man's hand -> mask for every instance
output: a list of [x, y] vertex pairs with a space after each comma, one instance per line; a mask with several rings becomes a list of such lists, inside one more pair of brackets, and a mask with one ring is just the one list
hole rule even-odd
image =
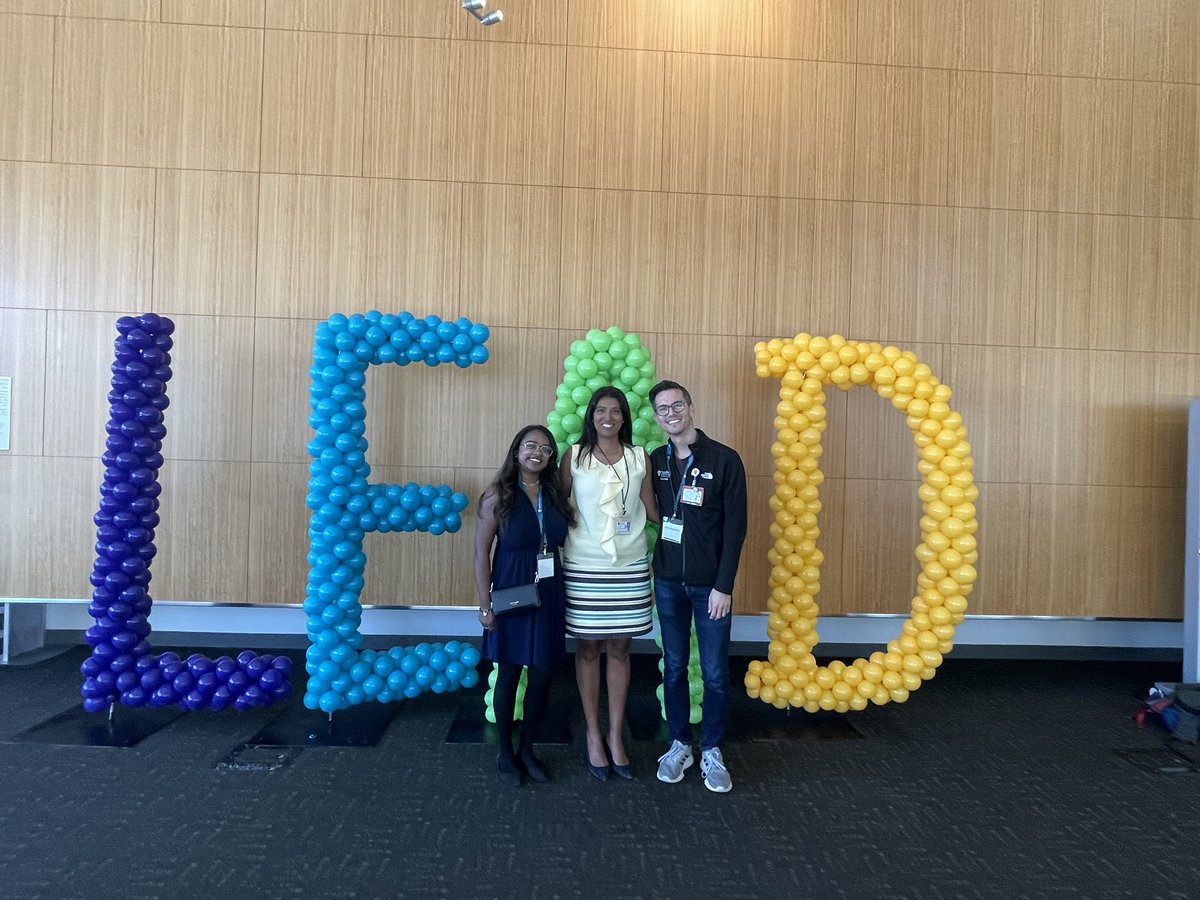
[[718, 620], [723, 618], [730, 613], [731, 609], [732, 601], [730, 594], [723, 593], [714, 588], [711, 591], [708, 600], [708, 610], [709, 618], [713, 620]]

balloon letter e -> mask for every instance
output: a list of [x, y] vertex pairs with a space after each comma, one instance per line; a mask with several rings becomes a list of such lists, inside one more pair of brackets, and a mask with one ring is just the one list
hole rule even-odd
[[366, 371], [370, 365], [424, 363], [431, 367], [450, 362], [461, 368], [487, 362], [488, 327], [463, 318], [447, 323], [432, 315], [421, 320], [407, 312], [385, 315], [373, 310], [364, 315], [334, 315], [315, 329], [309, 422], [315, 433], [307, 448], [312, 461], [307, 504], [312, 512], [310, 523], [309, 575], [304, 604], [308, 631], [306, 707], [330, 713], [370, 700], [386, 702], [431, 691], [439, 693], [477, 684], [478, 649], [456, 641], [383, 651], [362, 650], [360, 597], [366, 561], [363, 544], [365, 532], [420, 531], [436, 535], [459, 530], [468, 498], [447, 486], [369, 484], [365, 428]]

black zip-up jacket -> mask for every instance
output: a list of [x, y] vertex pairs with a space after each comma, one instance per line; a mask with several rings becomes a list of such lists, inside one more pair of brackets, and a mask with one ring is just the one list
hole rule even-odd
[[678, 514], [684, 521], [682, 544], [658, 539], [652, 563], [655, 576], [693, 586], [712, 587], [723, 593], [732, 594], [746, 532], [747, 512], [747, 494], [745, 470], [739, 456], [732, 448], [710, 439], [697, 429], [697, 438], [690, 448], [695, 458], [683, 476], [688, 487], [694, 484], [704, 488], [703, 505], [697, 506], [681, 503], [675, 513], [675, 499], [680, 486], [680, 477], [677, 460], [668, 461], [668, 444], [656, 449], [651, 456], [654, 491], [662, 518]]

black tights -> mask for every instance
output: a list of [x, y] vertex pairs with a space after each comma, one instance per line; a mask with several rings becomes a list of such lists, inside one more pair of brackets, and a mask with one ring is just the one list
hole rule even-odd
[[[516, 664], [500, 663], [493, 695], [493, 706], [500, 735], [500, 753], [502, 757], [514, 758], [512, 735], [513, 737], [516, 696], [523, 666]], [[523, 706], [523, 722], [518, 753], [522, 758], [532, 754], [533, 743], [543, 718], [549, 694], [551, 666], [529, 666]]]

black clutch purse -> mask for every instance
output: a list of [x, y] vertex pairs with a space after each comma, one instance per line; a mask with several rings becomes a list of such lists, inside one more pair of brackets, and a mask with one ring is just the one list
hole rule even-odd
[[493, 591], [491, 594], [493, 614], [497, 616], [519, 610], [536, 608], [540, 606], [540, 599], [537, 588], [537, 582]]

